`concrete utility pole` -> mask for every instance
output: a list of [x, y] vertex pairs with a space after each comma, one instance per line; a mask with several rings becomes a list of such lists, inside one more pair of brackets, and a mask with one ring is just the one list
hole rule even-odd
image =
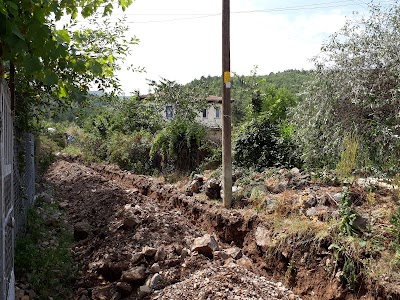
[[223, 190], [224, 194], [223, 201], [225, 207], [228, 208], [231, 206], [232, 198], [232, 160], [231, 137], [231, 95], [230, 90], [231, 86], [230, 65], [230, 0], [223, 0], [222, 25], [222, 82], [223, 97], [222, 104], [223, 108], [222, 133], [222, 156], [223, 178]]

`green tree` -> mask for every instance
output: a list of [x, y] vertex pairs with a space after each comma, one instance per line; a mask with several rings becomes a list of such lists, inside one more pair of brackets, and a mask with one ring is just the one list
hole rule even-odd
[[204, 144], [206, 132], [205, 126], [197, 122], [176, 118], [175, 118], [169, 122], [166, 127], [157, 134], [151, 149], [150, 156], [153, 156], [157, 153], [161, 154], [164, 164], [172, 166], [176, 170], [185, 172], [187, 171], [194, 170], [200, 163], [203, 158], [202, 155], [201, 148]]
[[377, 5], [370, 5], [370, 12], [368, 16], [349, 20], [343, 28], [332, 36], [323, 46], [321, 54], [314, 58], [315, 68], [313, 81], [308, 85], [304, 99], [294, 111], [293, 118], [297, 125], [298, 140], [301, 147], [302, 155], [306, 163], [312, 166], [329, 166], [334, 167], [339, 158], [343, 139], [349, 134], [353, 134], [359, 137], [359, 152], [358, 162], [375, 169], [394, 172], [399, 169], [398, 158], [400, 154], [400, 125], [399, 121], [400, 111], [400, 80], [398, 68], [400, 62], [398, 52], [400, 45], [400, 6], [396, 0], [391, 6], [385, 9]]
[[263, 103], [261, 96], [261, 94], [259, 90], [257, 90], [253, 95], [251, 101], [253, 113], [257, 115], [257, 114], [261, 113], [262, 109]]
[[234, 160], [236, 165], [244, 167], [253, 167], [257, 168], [270, 167], [289, 167], [295, 164], [296, 162], [294, 158], [294, 146], [290, 139], [282, 135], [282, 129], [279, 123], [275, 120], [270, 119], [267, 114], [265, 114], [243, 123], [236, 134], [234, 142]]
[[159, 108], [152, 99], [142, 98], [137, 95], [132, 97], [125, 97], [117, 98], [113, 107], [114, 113], [113, 131], [117, 131], [126, 134], [136, 131], [145, 131], [154, 134], [161, 129], [162, 119]]
[[151, 81], [150, 84], [154, 90], [154, 100], [157, 105], [160, 112], [164, 111], [167, 105], [172, 106], [174, 119], [177, 119], [185, 121], [194, 122], [200, 112], [208, 105], [206, 100], [207, 96], [206, 90], [202, 84], [189, 86], [182, 85], [176, 82], [165, 79], [161, 79], [159, 82]]
[[297, 102], [297, 98], [288, 90], [285, 88], [277, 88], [273, 85], [269, 85], [265, 87], [264, 93], [261, 96], [262, 105], [261, 112], [265, 112], [269, 114], [271, 119], [276, 120], [282, 121], [286, 119], [288, 110], [292, 107], [296, 106]]
[[[234, 101], [232, 107], [232, 121], [235, 126], [246, 120], [246, 116], [251, 115], [252, 109], [252, 99], [257, 96], [259, 90], [261, 98], [265, 101], [265, 97], [290, 99], [291, 104], [286, 105], [286, 107], [296, 105], [297, 101], [303, 99], [303, 89], [305, 85], [311, 78], [312, 71], [298, 70], [287, 70], [282, 72], [272, 73], [268, 75], [257, 75], [257, 65], [251, 71], [249, 75], [243, 75], [235, 74], [232, 78], [232, 87], [231, 96]], [[204, 92], [207, 96], [212, 95], [221, 96], [221, 90], [222, 84], [220, 76], [204, 76], [199, 79], [196, 79], [185, 86], [192, 87], [197, 86], [203, 88]], [[266, 106], [262, 110], [268, 110]], [[256, 110], [260, 111], [258, 107]]]
[[[117, 61], [129, 53], [128, 45], [137, 43], [136, 38], [130, 39], [126, 38], [126, 28], [119, 22], [112, 26], [108, 21], [101, 22], [97, 20], [99, 13], [103, 16], [110, 15], [115, 5], [124, 9], [131, 4], [132, 0], [113, 1], [109, 0], [81, 1], [56, 1], [40, 0], [36, 1], [20, 0], [0, 1], [0, 75], [4, 73], [12, 84], [15, 80], [17, 101], [17, 111], [20, 120], [32, 120], [32, 114], [49, 107], [59, 105], [69, 105], [71, 99], [83, 100], [91, 84], [98, 84], [100, 88], [119, 88], [114, 72], [119, 68]], [[79, 15], [90, 20], [91, 28], [83, 28], [77, 29], [76, 19]], [[57, 28], [56, 23], [63, 17], [70, 17], [70, 23], [61, 29]], [[21, 127], [30, 125], [22, 122]], [[15, 69], [15, 79], [13, 75]]]
[[[70, 44], [71, 50], [75, 56], [72, 63], [62, 60], [53, 61], [50, 67], [58, 79], [57, 83], [49, 85], [33, 74], [23, 66], [18, 66], [15, 77], [17, 105], [16, 109], [17, 125], [22, 128], [31, 130], [35, 125], [35, 119], [40, 119], [46, 117], [52, 117], [56, 112], [68, 110], [72, 107], [77, 107], [81, 104], [90, 102], [90, 98], [86, 94], [89, 86], [94, 85], [101, 90], [107, 89], [111, 91], [118, 90], [120, 86], [118, 80], [115, 76], [115, 71], [121, 68], [119, 64], [124, 57], [129, 54], [129, 45], [137, 43], [137, 40], [126, 38], [127, 27], [118, 23], [112, 25], [106, 20], [101, 21], [94, 19], [90, 22], [95, 27], [91, 28], [83, 27], [77, 30], [70, 29], [71, 40]], [[87, 60], [85, 57], [92, 57]], [[75, 59], [80, 56], [80, 60]]]

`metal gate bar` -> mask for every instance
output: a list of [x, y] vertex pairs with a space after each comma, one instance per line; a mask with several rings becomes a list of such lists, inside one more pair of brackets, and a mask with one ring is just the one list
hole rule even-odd
[[14, 204], [13, 181], [13, 119], [11, 113], [11, 102], [9, 89], [4, 79], [1, 79], [0, 86], [0, 118], [1, 116], [0, 125], [0, 187], [1, 198], [0, 205], [0, 223], [1, 227], [0, 242], [0, 300], [14, 300], [14, 268], [13, 264], [14, 258]]

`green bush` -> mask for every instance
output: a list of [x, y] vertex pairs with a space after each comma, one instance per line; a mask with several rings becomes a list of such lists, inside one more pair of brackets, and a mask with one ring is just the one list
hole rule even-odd
[[294, 146], [288, 137], [287, 133], [283, 134], [279, 123], [271, 121], [267, 116], [261, 116], [245, 123], [240, 127], [234, 142], [234, 161], [237, 166], [261, 168], [266, 167], [289, 167], [295, 165], [294, 152]]
[[393, 239], [392, 243], [396, 251], [396, 252], [400, 252], [400, 207], [398, 207], [395, 212], [392, 213], [390, 220], [391, 226], [389, 229], [389, 230], [392, 235], [392, 239]]
[[120, 168], [132, 171], [139, 174], [147, 174], [151, 173], [153, 163], [149, 155], [151, 149], [152, 135], [143, 131], [135, 132], [129, 135], [117, 132], [112, 135], [108, 143], [107, 152], [109, 161], [118, 165]]
[[351, 177], [352, 173], [356, 168], [357, 163], [358, 145], [359, 143], [357, 135], [353, 134], [349, 134], [344, 137], [342, 144], [342, 149], [340, 159], [336, 167], [336, 171], [338, 175], [342, 178]]
[[83, 137], [80, 140], [80, 145], [82, 148], [82, 152], [85, 160], [88, 161], [103, 161], [107, 159], [107, 139], [106, 139], [101, 136], [97, 134], [87, 133], [85, 133]]
[[398, 69], [398, 44], [400, 32], [400, 4], [396, 2], [389, 6], [370, 5], [367, 17], [350, 19], [345, 24], [342, 29], [331, 35], [321, 48], [321, 53], [313, 59], [314, 65], [313, 78], [307, 85], [304, 93], [304, 97], [292, 114], [293, 121], [296, 125], [297, 139], [302, 158], [309, 167], [319, 168], [323, 167], [334, 168], [340, 159], [343, 138], [349, 133], [358, 133], [358, 146], [357, 163], [368, 171], [390, 175], [400, 172], [400, 164], [398, 158], [400, 154], [399, 108], [400, 102], [399, 92], [400, 80]]
[[221, 145], [213, 142], [207, 141], [203, 148], [206, 155], [205, 159], [204, 159], [199, 167], [199, 171], [201, 172], [208, 169], [216, 169], [220, 166], [222, 165], [222, 149]]
[[72, 234], [64, 229], [61, 222], [50, 226], [46, 223], [46, 215], [52, 215], [58, 213], [58, 206], [55, 204], [48, 204], [39, 199], [34, 208], [28, 210], [27, 227], [27, 233], [18, 237], [16, 241], [15, 256], [15, 267], [17, 276], [26, 276], [32, 287], [38, 295], [38, 299], [46, 299], [63, 300], [72, 299], [72, 290], [77, 271], [71, 255], [70, 248], [73, 243], [73, 239]]
[[176, 170], [185, 172], [190, 170], [194, 170], [199, 164], [203, 158], [202, 151], [202, 147], [204, 143], [206, 132], [204, 125], [194, 122], [184, 120], [174, 119], [161, 131], [156, 136], [151, 149], [151, 155], [158, 153], [162, 156], [164, 165], [173, 165]]
[[56, 159], [56, 153], [60, 151], [62, 149], [57, 142], [51, 139], [47, 136], [41, 136], [39, 137], [40, 143], [40, 149], [38, 158], [39, 160], [39, 171], [40, 173], [44, 173], [47, 169]]

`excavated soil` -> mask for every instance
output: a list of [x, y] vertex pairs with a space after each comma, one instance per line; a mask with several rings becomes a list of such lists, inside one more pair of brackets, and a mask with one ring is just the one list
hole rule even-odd
[[[74, 230], [77, 241], [72, 250], [74, 258], [79, 266], [79, 275], [76, 284], [75, 299], [212, 299], [301, 299], [279, 282], [272, 282], [258, 272], [251, 260], [244, 255], [235, 258], [219, 257], [215, 255], [211, 258], [190, 250], [195, 238], [203, 236], [208, 230], [211, 234], [214, 226], [224, 226], [224, 222], [243, 222], [237, 213], [225, 211], [219, 219], [218, 208], [208, 207], [215, 212], [216, 219], [204, 227], [205, 219], [201, 216], [187, 218], [176, 203], [180, 199], [178, 194], [174, 194], [172, 186], [159, 184], [158, 195], [171, 195], [171, 203], [164, 200], [158, 201], [146, 192], [145, 177], [133, 176], [139, 181], [127, 183], [127, 178], [112, 180], [104, 167], [90, 168], [76, 162], [58, 161], [47, 172], [46, 179], [55, 186], [57, 199], [64, 210], [67, 223]], [[233, 247], [216, 236], [220, 252]], [[130, 280], [128, 274], [139, 277]], [[242, 236], [237, 243], [242, 244]], [[234, 235], [227, 240], [234, 240]]]
[[[387, 299], [384, 294], [371, 294], [361, 287], [357, 294], [351, 293], [334, 277], [325, 272], [327, 256], [322, 245], [319, 259], [298, 264], [295, 270], [290, 269], [291, 262], [283, 252], [272, 257], [256, 242], [257, 236], [268, 230], [268, 225], [253, 210], [237, 209], [228, 210], [215, 203], [186, 196], [172, 185], [160, 182], [148, 177], [131, 174], [111, 166], [97, 165], [85, 166], [79, 162], [60, 160], [51, 166], [46, 175], [46, 180], [56, 187], [57, 199], [65, 213], [68, 226], [75, 231], [76, 242], [71, 252], [80, 269], [75, 291], [75, 299], [276, 299]], [[210, 255], [204, 255], [192, 250], [194, 240], [207, 234], [214, 235], [220, 250]], [[296, 245], [287, 245], [287, 252], [296, 252]], [[390, 299], [400, 299], [395, 296]]]

